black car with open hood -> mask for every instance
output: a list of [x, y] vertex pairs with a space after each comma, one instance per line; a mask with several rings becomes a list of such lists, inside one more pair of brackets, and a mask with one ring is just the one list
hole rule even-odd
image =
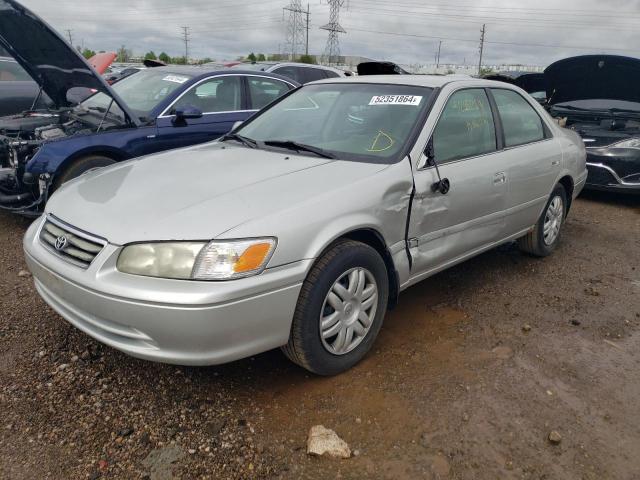
[[545, 71], [549, 112], [556, 118], [566, 118], [566, 127], [576, 131], [584, 140], [588, 153], [587, 164], [589, 172], [587, 188], [640, 194], [640, 59], [610, 55], [588, 55], [565, 59], [550, 65]]

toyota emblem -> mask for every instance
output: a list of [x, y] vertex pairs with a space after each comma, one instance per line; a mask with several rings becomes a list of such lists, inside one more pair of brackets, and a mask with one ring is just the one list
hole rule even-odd
[[57, 251], [61, 251], [65, 249], [67, 245], [68, 241], [66, 237], [64, 236], [58, 236], [55, 242], [55, 248]]

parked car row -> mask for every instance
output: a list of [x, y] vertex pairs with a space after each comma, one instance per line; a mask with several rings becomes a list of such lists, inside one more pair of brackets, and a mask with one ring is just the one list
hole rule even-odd
[[587, 148], [589, 175], [586, 188], [600, 190], [640, 194], [640, 73], [640, 59], [611, 55], [587, 55], [561, 60], [551, 65], [542, 73], [504, 73], [487, 77], [517, 85], [533, 95], [544, 104], [551, 115], [561, 120], [563, 125], [577, 132], [582, 138]]

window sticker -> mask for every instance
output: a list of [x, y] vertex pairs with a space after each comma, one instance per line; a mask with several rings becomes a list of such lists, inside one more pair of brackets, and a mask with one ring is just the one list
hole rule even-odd
[[406, 95], [381, 95], [379, 96], [374, 96], [371, 100], [369, 105], [398, 105], [419, 106], [424, 96]]
[[179, 76], [175, 75], [167, 75], [161, 80], [180, 84], [181, 84], [185, 83], [188, 79], [188, 77]]

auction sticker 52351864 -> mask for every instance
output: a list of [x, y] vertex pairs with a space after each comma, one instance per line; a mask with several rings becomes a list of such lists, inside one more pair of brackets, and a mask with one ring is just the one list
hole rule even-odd
[[423, 96], [407, 95], [381, 95], [379, 96], [374, 96], [370, 101], [369, 105], [400, 105], [419, 106], [422, 100]]

